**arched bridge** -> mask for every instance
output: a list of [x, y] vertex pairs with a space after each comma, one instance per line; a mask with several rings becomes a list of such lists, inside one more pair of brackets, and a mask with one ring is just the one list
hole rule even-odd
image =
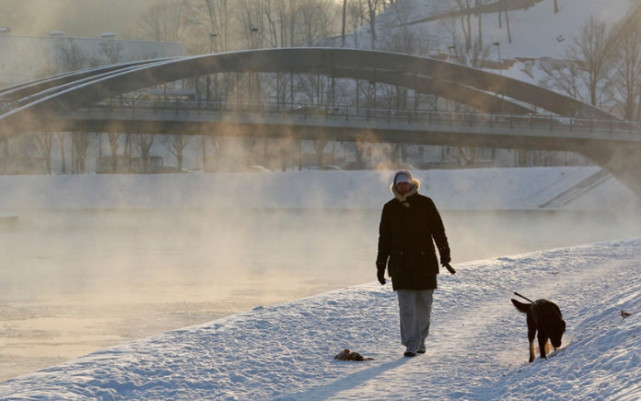
[[[466, 104], [485, 113], [507, 115], [523, 115], [542, 110], [552, 116], [598, 120], [596, 124], [589, 123], [589, 130], [570, 125], [564, 129], [558, 129], [563, 119], [556, 120], [557, 131], [536, 129], [524, 130], [513, 126], [513, 116], [507, 123], [491, 116], [468, 124], [449, 124], [449, 129], [429, 118], [408, 119], [408, 124], [384, 122], [355, 124], [336, 120], [309, 128], [309, 121], [297, 123], [300, 118], [280, 116], [280, 121], [310, 135], [327, 135], [328, 128], [343, 133], [345, 141], [356, 136], [353, 132], [368, 132], [368, 140], [418, 139], [418, 143], [455, 144], [464, 140], [477, 146], [520, 147], [573, 150], [585, 155], [610, 171], [620, 180], [641, 195], [641, 134], [638, 129], [599, 109], [565, 96], [525, 82], [467, 67], [433, 59], [394, 53], [351, 49], [317, 48], [286, 48], [235, 52], [134, 62], [64, 74], [0, 90], [0, 137], [6, 137], [28, 131], [78, 129], [92, 121], [101, 131], [123, 130], [123, 125], [112, 123], [118, 120], [132, 128], [136, 121], [112, 115], [101, 119], [87, 115], [89, 106], [122, 94], [170, 82], [217, 73], [255, 73], [313, 74], [382, 83], [410, 89], [419, 93], [432, 94]], [[162, 119], [156, 116], [138, 124], [148, 130], [162, 131], [164, 127], [172, 127], [174, 133], [195, 133], [191, 130], [179, 131], [175, 127], [187, 127], [187, 123], [180, 124], [181, 118]], [[236, 125], [255, 125], [268, 123], [267, 118], [256, 118], [239, 118]], [[229, 123], [230, 117], [219, 116], [219, 123]], [[216, 123], [216, 118], [199, 123]]]

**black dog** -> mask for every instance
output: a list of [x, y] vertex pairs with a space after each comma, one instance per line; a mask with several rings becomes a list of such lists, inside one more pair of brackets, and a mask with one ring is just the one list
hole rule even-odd
[[534, 337], [538, 330], [538, 339], [540, 354], [541, 358], [546, 359], [546, 345], [549, 338], [555, 350], [561, 346], [562, 341], [562, 337], [565, 331], [566, 325], [559, 308], [555, 303], [541, 298], [533, 303], [524, 303], [511, 299], [512, 302], [519, 311], [527, 314], [528, 337], [530, 345], [530, 354], [529, 363], [535, 360], [534, 346]]

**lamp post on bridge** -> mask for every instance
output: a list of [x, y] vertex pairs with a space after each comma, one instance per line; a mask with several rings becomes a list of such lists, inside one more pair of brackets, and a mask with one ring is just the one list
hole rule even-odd
[[[248, 89], [249, 103], [251, 107], [252, 101], [260, 103], [260, 83], [258, 75], [256, 72], [250, 71], [248, 77]], [[249, 39], [251, 51], [252, 50], [259, 48], [259, 41], [260, 39], [259, 34], [260, 30], [256, 27], [251, 27], [249, 31]]]
[[[497, 58], [499, 73], [502, 77], [502, 70], [503, 64], [501, 59], [500, 50], [500, 42], [496, 41], [498, 42], [494, 42], [491, 44], [497, 48]], [[501, 113], [505, 112], [504, 111], [504, 96], [503, 89], [501, 89], [501, 104], [500, 102], [501, 108]]]
[[[202, 163], [203, 173], [207, 172], [207, 136], [202, 134]], [[207, 106], [208, 108], [211, 100], [211, 74], [210, 72], [207, 73], [206, 82], [207, 84], [206, 101]], [[215, 47], [215, 40], [218, 34], [214, 32], [209, 33], [210, 44], [209, 53], [212, 54], [217, 47]], [[215, 90], [217, 93], [217, 87], [216, 76], [214, 86], [215, 86]]]
[[502, 65], [500, 53], [500, 42], [493, 42], [492, 45], [497, 47], [497, 59], [498, 63]]
[[257, 48], [258, 47], [257, 38], [259, 30], [259, 28], [255, 27], [251, 27], [250, 30], [250, 48], [253, 49]]
[[210, 40], [210, 53], [213, 53], [214, 51], [215, 45], [214, 47], [216, 36], [217, 38], [218, 34], [214, 32], [210, 32], [209, 34]]
[[[209, 105], [211, 98], [211, 74], [209, 73], [208, 72], [206, 82], [207, 80], [207, 86], [206, 101], [207, 105]], [[210, 47], [209, 51], [211, 55], [212, 53], [213, 55], [215, 46], [214, 45], [215, 39], [218, 35], [214, 32], [210, 32], [209, 34], [210, 40]]]

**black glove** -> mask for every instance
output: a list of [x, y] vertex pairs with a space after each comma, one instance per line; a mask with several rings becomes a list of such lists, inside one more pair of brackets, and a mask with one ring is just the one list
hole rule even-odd
[[385, 285], [386, 284], [385, 273], [385, 269], [378, 269], [377, 272], [377, 278], [381, 285]]
[[448, 246], [440, 248], [439, 247], [440, 261], [441, 265], [445, 266], [451, 262], [450, 250]]

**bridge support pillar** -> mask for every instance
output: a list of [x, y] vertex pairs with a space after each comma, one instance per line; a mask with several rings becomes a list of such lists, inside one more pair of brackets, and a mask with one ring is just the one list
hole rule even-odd
[[605, 144], [601, 142], [598, 146], [587, 146], [580, 152], [593, 161], [610, 172], [616, 178], [639, 195], [641, 198], [641, 144], [630, 144], [632, 143], [619, 144], [611, 143]]

